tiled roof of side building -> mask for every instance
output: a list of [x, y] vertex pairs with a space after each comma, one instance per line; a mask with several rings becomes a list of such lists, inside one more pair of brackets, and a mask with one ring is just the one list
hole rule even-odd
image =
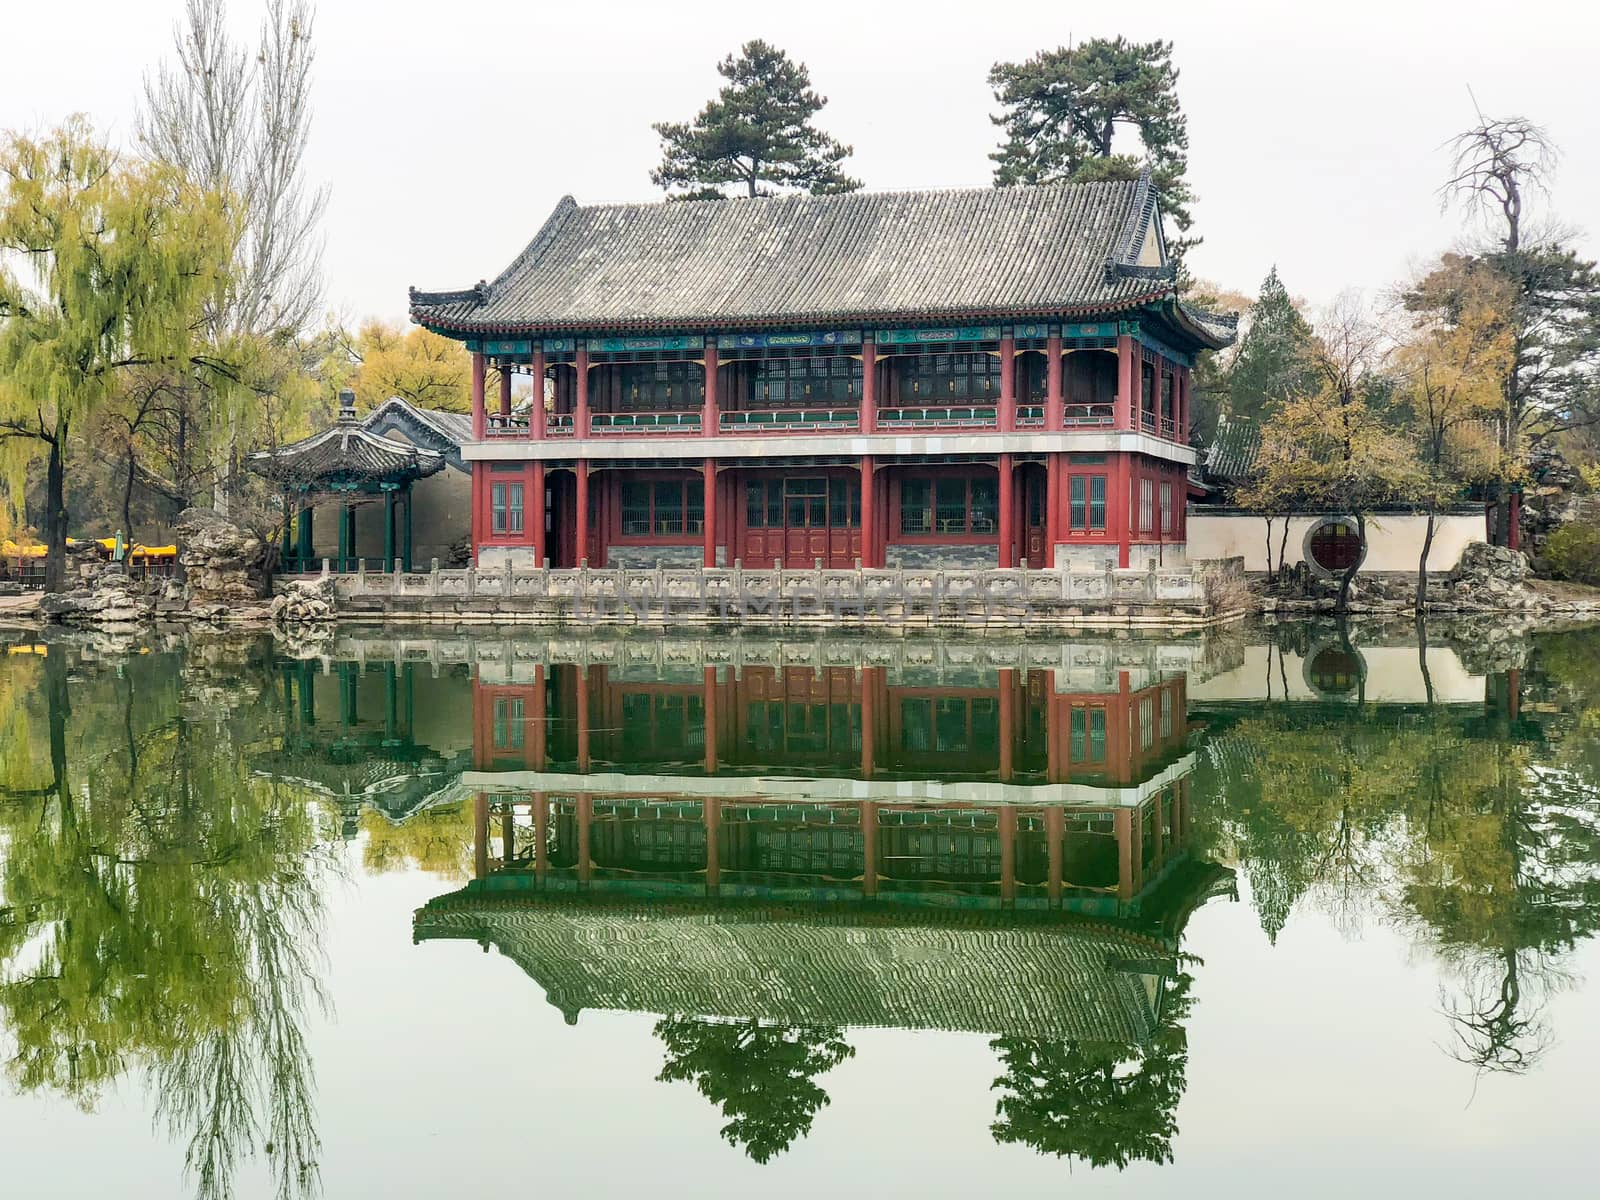
[[521, 255], [496, 279], [459, 292], [411, 292], [412, 316], [423, 325], [458, 333], [612, 329], [717, 328], [974, 317], [1105, 313], [1172, 297], [1174, 281], [1148, 179], [1043, 186], [582, 206], [565, 197]]

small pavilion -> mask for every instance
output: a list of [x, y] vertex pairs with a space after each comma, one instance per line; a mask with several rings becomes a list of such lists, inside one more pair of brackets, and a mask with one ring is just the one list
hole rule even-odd
[[[364, 567], [389, 572], [398, 561], [404, 571], [413, 569], [413, 483], [443, 470], [448, 460], [442, 452], [387, 438], [357, 418], [353, 391], [340, 392], [340, 414], [336, 425], [309, 438], [273, 450], [250, 455], [249, 469], [281, 488], [284, 496], [283, 569], [286, 573], [317, 571], [325, 559], [336, 572], [354, 572]], [[356, 511], [360, 506], [382, 502], [383, 555], [376, 562], [359, 556], [357, 548]], [[329, 556], [314, 544], [312, 509], [328, 501], [340, 503], [337, 556]]]

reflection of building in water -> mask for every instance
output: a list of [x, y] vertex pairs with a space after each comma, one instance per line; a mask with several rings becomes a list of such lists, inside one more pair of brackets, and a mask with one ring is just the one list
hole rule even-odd
[[1082, 680], [1052, 669], [975, 669], [944, 676], [909, 669], [746, 666], [742, 671], [712, 666], [675, 672], [632, 673], [624, 667], [538, 664], [520, 681], [480, 682], [475, 689], [475, 762], [480, 769], [542, 771], [560, 767], [583, 773], [604, 769], [745, 774], [772, 770], [873, 778], [983, 778], [1015, 783], [1136, 783], [1180, 757], [1187, 738], [1185, 676], [1123, 670], [1096, 671]]
[[[456, 783], [471, 761], [471, 725], [461, 714], [470, 688], [464, 671], [437, 679], [424, 664], [390, 661], [367, 664], [349, 661], [324, 664], [304, 660], [279, 663], [283, 727], [274, 747], [253, 757], [253, 771], [318, 793], [339, 805], [346, 835], [352, 837], [362, 808], [373, 808], [395, 823], [406, 819], [433, 802]], [[447, 697], [451, 689], [460, 697], [456, 704]]]
[[475, 796], [479, 879], [417, 912], [417, 939], [460, 938], [496, 946], [535, 979], [571, 1020], [585, 1007], [768, 1020], [800, 1025], [938, 1027], [1001, 1034], [1143, 1043], [1159, 1020], [1163, 990], [1188, 912], [1218, 891], [1231, 889], [1231, 873], [1189, 855], [1192, 832], [1185, 782], [1162, 777], [1127, 797], [1119, 791], [1102, 805], [1014, 805], [1001, 802], [898, 803], [890, 799], [802, 802], [758, 796], [624, 795], [609, 791], [480, 792]]

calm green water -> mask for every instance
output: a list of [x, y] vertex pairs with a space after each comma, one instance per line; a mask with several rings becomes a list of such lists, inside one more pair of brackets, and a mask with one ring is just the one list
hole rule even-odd
[[263, 642], [25, 643], [0, 641], [0, 1192], [14, 1197], [441, 1196], [500, 1189], [552, 1195], [1295, 1195], [1590, 1194], [1599, 1168], [1593, 1084], [1600, 1072], [1600, 630], [1497, 642], [1478, 633], [1408, 636], [1283, 627], [1192, 639], [1004, 643], [350, 634], [298, 660]]

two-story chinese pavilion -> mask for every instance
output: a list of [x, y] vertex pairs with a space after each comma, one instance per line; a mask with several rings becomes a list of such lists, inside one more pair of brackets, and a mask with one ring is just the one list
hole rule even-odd
[[570, 566], [814, 566], [1132, 566], [1184, 560], [1190, 370], [1197, 352], [1229, 342], [1233, 324], [1181, 302], [1149, 180], [1049, 186], [582, 207], [564, 198], [523, 252], [494, 280], [460, 292], [411, 292], [412, 318], [467, 345], [473, 356], [473, 428], [461, 456], [473, 465], [473, 547], [484, 566], [512, 558]]

